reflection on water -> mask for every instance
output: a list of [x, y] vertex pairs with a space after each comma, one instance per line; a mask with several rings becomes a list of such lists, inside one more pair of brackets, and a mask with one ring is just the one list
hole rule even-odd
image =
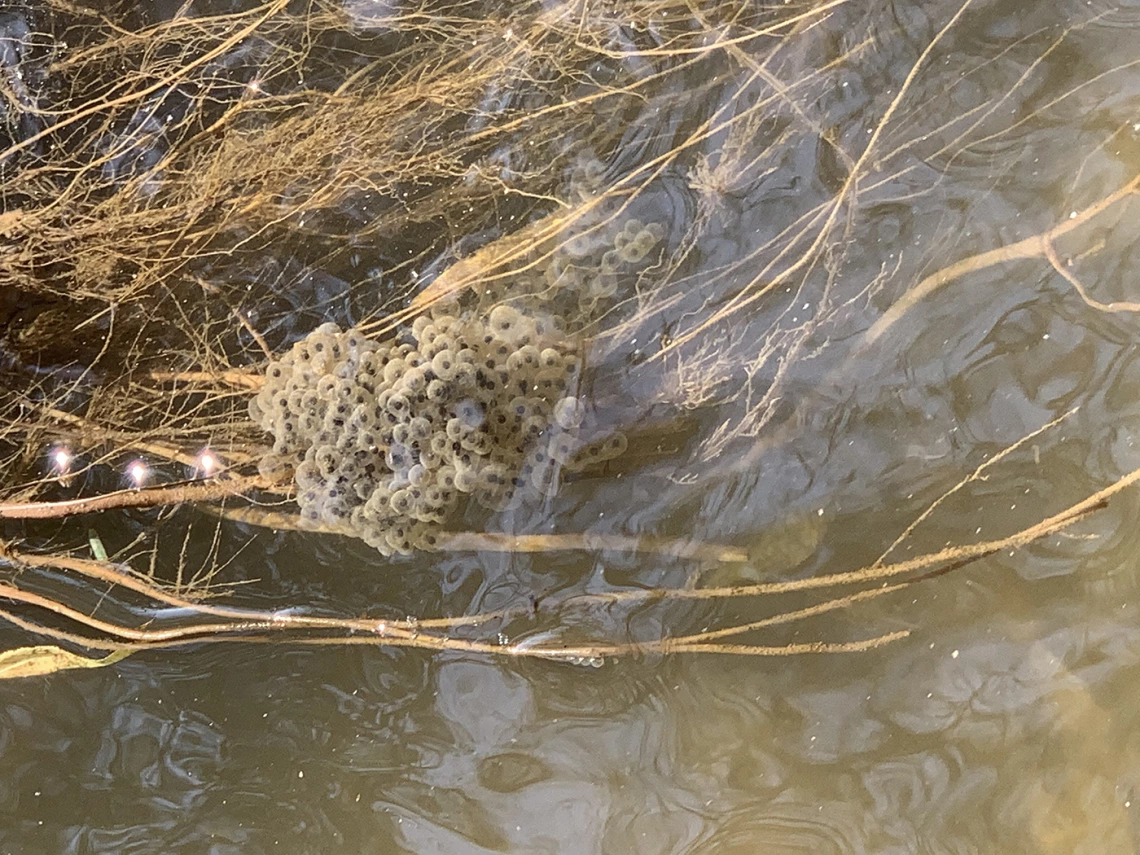
[[[726, 49], [713, 79], [688, 79], [701, 98], [679, 99], [674, 77], [647, 94], [606, 171], [612, 182], [644, 165], [722, 109], [769, 99], [763, 110], [700, 138], [688, 168], [665, 172], [629, 213], [670, 227], [673, 244], [695, 235], [655, 310], [621, 314], [598, 340], [591, 382], [612, 423], [642, 434], [636, 460], [569, 483], [556, 500], [511, 518], [516, 530], [689, 536], [750, 546], [748, 565], [706, 569], [675, 559], [617, 553], [422, 556], [384, 567], [361, 545], [292, 532], [257, 534], [227, 572], [264, 581], [257, 596], [419, 616], [514, 607], [559, 592], [647, 586], [726, 585], [850, 570], [876, 561], [929, 505], [1009, 445], [1073, 411], [940, 504], [889, 557], [1004, 536], [1076, 502], [1140, 464], [1140, 380], [1134, 312], [1102, 310], [1080, 296], [1067, 272], [1105, 302], [1134, 300], [1135, 203], [1127, 200], [1055, 245], [1061, 270], [1036, 254], [959, 276], [917, 303], [868, 348], [860, 337], [912, 286], [947, 264], [1039, 234], [1130, 181], [1139, 164], [1135, 4], [974, 2], [941, 37], [957, 3], [837, 3], [772, 54], [756, 39]], [[861, 655], [762, 659], [707, 655], [610, 658], [599, 667], [410, 651], [205, 645], [191, 651], [137, 654], [112, 668], [0, 684], [0, 852], [706, 853], [1132, 852], [1140, 839], [1140, 721], [1133, 680], [1140, 671], [1135, 493], [1125, 493], [1069, 531], [925, 581], [860, 608], [777, 629], [762, 643], [843, 639], [907, 628], [908, 639]], [[586, 605], [558, 616], [575, 640], [644, 641], [771, 613], [767, 602], [723, 605]], [[349, 305], [349, 272], [282, 274], [296, 263], [289, 258], [251, 278], [267, 327], [287, 315], [301, 333]], [[758, 288], [817, 238], [819, 210], [840, 192], [849, 194], [826, 249], [785, 281], [790, 298], [735, 307], [710, 336], [685, 338], [756, 282]], [[351, 2], [356, 26], [385, 32], [405, 4]], [[561, 630], [540, 612], [503, 626], [505, 644]], [[652, 74], [654, 54], [609, 44], [633, 80]], [[873, 157], [858, 164], [868, 139], [878, 133]]]

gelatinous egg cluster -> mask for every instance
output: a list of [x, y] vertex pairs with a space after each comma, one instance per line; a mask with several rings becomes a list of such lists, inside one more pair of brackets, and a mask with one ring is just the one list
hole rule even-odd
[[607, 458], [624, 450], [625, 438], [618, 435], [590, 444], [579, 438], [586, 407], [575, 395], [582, 357], [555, 321], [502, 304], [479, 318], [420, 317], [401, 341], [381, 345], [356, 332], [325, 323], [267, 368], [265, 384], [249, 407], [252, 419], [274, 436], [273, 450], [261, 461], [261, 474], [275, 478], [293, 467], [301, 515], [308, 523], [360, 537], [386, 555], [436, 547], [443, 524], [463, 500], [473, 500], [487, 509], [504, 510], [526, 499], [557, 491], [560, 469]]
[[642, 224], [639, 220], [631, 218], [625, 221], [620, 231], [610, 235], [606, 229], [599, 229], [595, 232], [585, 229], [561, 243], [552, 255], [544, 275], [549, 292], [561, 295], [575, 294], [577, 298], [577, 310], [587, 319], [597, 312], [601, 302], [616, 296], [623, 276], [636, 268], [663, 239], [664, 229], [657, 223]]

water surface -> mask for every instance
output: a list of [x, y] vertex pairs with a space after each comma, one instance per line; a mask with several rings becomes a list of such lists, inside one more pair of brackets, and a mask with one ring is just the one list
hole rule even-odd
[[[1084, 498], [1140, 466], [1140, 369], [1133, 344], [1140, 317], [1104, 305], [1132, 300], [1137, 201], [1126, 198], [1054, 242], [1059, 267], [1083, 285], [1089, 300], [1043, 256], [1003, 261], [954, 278], [896, 317], [884, 314], [930, 273], [1051, 229], [1132, 181], [1140, 164], [1138, 6], [1100, 2], [1038, 3], [839, 3], [781, 44], [757, 38], [648, 88], [637, 111], [619, 116], [623, 142], [603, 164], [615, 185], [711, 121], [721, 124], [648, 182], [627, 214], [666, 225], [674, 246], [693, 241], [652, 305], [601, 321], [588, 381], [601, 418], [637, 437], [628, 460], [567, 484], [556, 500], [492, 522], [505, 530], [686, 537], [750, 549], [747, 563], [721, 566], [619, 551], [434, 554], [387, 562], [363, 545], [332, 536], [225, 526], [219, 539], [228, 578], [259, 580], [234, 596], [249, 604], [308, 605], [342, 614], [439, 616], [505, 608], [558, 592], [806, 578], [1008, 535]], [[844, 641], [909, 630], [909, 637], [863, 653], [766, 657], [701, 654], [609, 656], [600, 666], [385, 648], [220, 644], [136, 655], [110, 668], [0, 683], [0, 852], [376, 853], [1133, 852], [1140, 761], [1137, 494], [1127, 490], [1073, 528], [854, 607], [746, 636], [754, 644]], [[639, 643], [753, 619], [820, 599], [799, 597], [595, 606], [518, 617], [494, 629], [507, 645], [564, 626], [577, 639]], [[323, 318], [347, 323], [396, 250], [370, 236], [354, 261], [322, 265], [279, 248], [276, 273], [250, 278], [277, 343], [301, 336]], [[1065, 415], [949, 497], [893, 551], [894, 540], [937, 499], [1013, 443]], [[624, 73], [647, 76], [667, 60], [616, 42], [607, 61]], [[140, 513], [102, 524], [108, 542], [126, 542], [156, 518]], [[780, 289], [717, 318], [717, 312], [782, 274]], [[365, 22], [402, 4], [348, 4]], [[201, 517], [184, 507], [162, 524], [175, 532]], [[840, 193], [846, 195], [826, 233], [819, 225]]]

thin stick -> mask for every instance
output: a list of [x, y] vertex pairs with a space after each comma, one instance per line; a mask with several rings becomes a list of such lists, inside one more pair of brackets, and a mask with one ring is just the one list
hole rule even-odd
[[1043, 250], [1047, 259], [1056, 272], [1060, 274], [1073, 287], [1084, 302], [1091, 308], [1101, 311], [1112, 313], [1129, 313], [1140, 312], [1140, 303], [1128, 301], [1115, 301], [1111, 303], [1104, 303], [1091, 297], [1078, 277], [1062, 264], [1056, 253], [1055, 246], [1051, 240], [1045, 240]]
[[180, 482], [174, 485], [141, 489], [122, 490], [95, 496], [51, 502], [0, 503], [0, 518], [19, 519], [59, 518], [79, 514], [115, 509], [153, 507], [191, 502], [214, 501], [280, 485], [260, 477], [236, 478], [205, 481]]
[[689, 589], [640, 589], [603, 593], [580, 594], [570, 598], [577, 601], [592, 600], [611, 602], [670, 600], [706, 600], [779, 594], [821, 589], [833, 586], [874, 582], [934, 567], [945, 562], [970, 560], [988, 556], [1000, 551], [1016, 549], [1071, 525], [1090, 513], [1103, 508], [1108, 497], [1140, 480], [1139, 468], [1107, 488], [1058, 514], [1006, 538], [963, 546], [950, 547], [924, 556], [893, 564], [873, 565], [852, 571], [794, 580], [729, 587]]
[[237, 368], [218, 372], [196, 371], [168, 372], [150, 372], [148, 376], [157, 382], [172, 382], [201, 383], [211, 385], [221, 382], [240, 389], [260, 390], [264, 384], [264, 377]]
[[888, 332], [899, 320], [919, 303], [946, 285], [967, 274], [977, 272], [993, 266], [1019, 260], [1049, 257], [1047, 247], [1059, 238], [1090, 221], [1102, 212], [1140, 191], [1140, 174], [1120, 188], [1082, 211], [1075, 212], [1066, 220], [1046, 231], [1011, 244], [968, 257], [928, 275], [915, 286], [906, 292], [868, 329], [858, 350], [872, 346]]
[[985, 472], [1032, 439], [1047, 431], [1079, 410], [1078, 406], [1055, 418], [1005, 448], [981, 464], [969, 475], [940, 496], [900, 534], [875, 562], [874, 566], [882, 566], [887, 557], [914, 532], [917, 527], [924, 521], [947, 499], [972, 482], [984, 479]]

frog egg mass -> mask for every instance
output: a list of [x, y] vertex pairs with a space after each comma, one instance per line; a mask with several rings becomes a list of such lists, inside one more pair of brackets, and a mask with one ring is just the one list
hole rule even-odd
[[280, 480], [292, 469], [302, 519], [312, 525], [361, 538], [385, 555], [435, 548], [447, 519], [466, 501], [496, 512], [554, 492], [562, 464], [586, 444], [577, 438], [587, 408], [570, 387], [580, 373], [581, 353], [559, 330], [558, 324], [508, 305], [498, 305], [482, 318], [460, 319], [450, 315], [420, 316], [399, 343], [377, 344], [358, 331], [324, 323], [267, 367], [264, 386], [250, 405], [250, 417], [273, 437], [272, 450], [259, 461], [259, 474]]

